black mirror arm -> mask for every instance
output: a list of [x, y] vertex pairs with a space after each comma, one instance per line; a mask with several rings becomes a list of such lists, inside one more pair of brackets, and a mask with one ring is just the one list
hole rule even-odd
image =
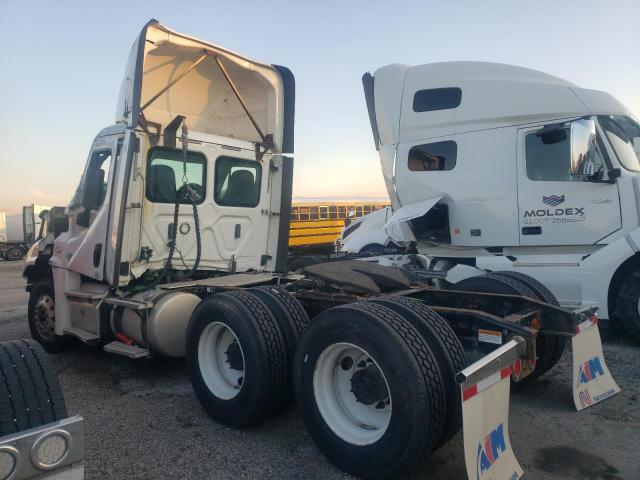
[[605, 179], [599, 178], [594, 175], [588, 177], [588, 181], [591, 183], [612, 184], [615, 184], [617, 180], [615, 180], [621, 176], [621, 172], [619, 168], [614, 168], [607, 172], [609, 178]]

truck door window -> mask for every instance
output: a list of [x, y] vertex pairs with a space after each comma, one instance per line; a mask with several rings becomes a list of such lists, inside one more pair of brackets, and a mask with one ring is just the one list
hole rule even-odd
[[90, 213], [100, 208], [105, 199], [109, 178], [111, 163], [111, 150], [99, 150], [93, 152], [90, 159], [85, 173], [77, 190], [69, 206], [73, 208], [83, 207], [84, 211], [79, 214], [76, 220], [77, 225], [88, 227], [90, 222]]
[[584, 175], [571, 175], [570, 140], [570, 128], [564, 128], [565, 134], [562, 140], [544, 143], [543, 137], [539, 136], [535, 132], [528, 134], [525, 139], [526, 170], [528, 179], [536, 181], [584, 181], [588, 176], [604, 170], [604, 161], [600, 151], [596, 148], [594, 157], [586, 160], [582, 168]]
[[214, 189], [214, 194], [216, 203], [223, 206], [231, 206], [252, 208], [258, 205], [260, 198], [260, 189], [262, 169], [261, 165], [255, 161], [223, 156], [217, 159], [215, 168]]
[[99, 151], [93, 153], [84, 179], [82, 198], [82, 206], [87, 210], [95, 209], [101, 206], [105, 198], [111, 165], [111, 150]]
[[[150, 149], [147, 167], [146, 189], [146, 196], [149, 201], [156, 203], [175, 203], [177, 191], [182, 185], [184, 173], [183, 162], [183, 154], [181, 150], [159, 147]], [[206, 193], [205, 189], [206, 167], [206, 157], [202, 153], [189, 151], [187, 157], [186, 180], [190, 187], [199, 195], [199, 204], [204, 200]], [[185, 197], [179, 201], [183, 204], [190, 203], [189, 199]]]
[[457, 157], [457, 144], [453, 141], [444, 141], [414, 146], [410, 149], [408, 157], [408, 168], [412, 171], [444, 171], [454, 169]]

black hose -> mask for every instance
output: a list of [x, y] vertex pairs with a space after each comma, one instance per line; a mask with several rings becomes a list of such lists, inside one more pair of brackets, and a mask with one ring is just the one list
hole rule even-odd
[[190, 278], [197, 269], [199, 265], [201, 258], [201, 238], [200, 231], [199, 218], [197, 208], [197, 202], [198, 200], [196, 192], [190, 187], [187, 185], [182, 188], [186, 188], [186, 193], [192, 205], [193, 211], [194, 222], [194, 226], [196, 238], [196, 258], [193, 266], [185, 275], [186, 279]]
[[[160, 273], [151, 283], [147, 285], [145, 289], [151, 289], [163, 281], [171, 268], [171, 264], [175, 249], [178, 224], [178, 220], [180, 201], [183, 190], [182, 187], [176, 191], [176, 198], [174, 206], [174, 211], [173, 226], [169, 243], [170, 250], [164, 265]], [[199, 231], [198, 233], [198, 239], [199, 237]]]
[[196, 258], [193, 267], [184, 274], [183, 278], [188, 279], [196, 272], [201, 260], [201, 242], [199, 218], [197, 208], [199, 197], [197, 193], [189, 186], [187, 176], [188, 129], [183, 123], [181, 137], [182, 141], [183, 161], [183, 184], [176, 192], [176, 196], [174, 208], [173, 226], [169, 243], [170, 250], [164, 265], [159, 275], [149, 284], [144, 289], [150, 289], [162, 282], [166, 278], [167, 274], [172, 268], [172, 261], [176, 246], [176, 239], [178, 227], [179, 213], [179, 207], [183, 197], [192, 204], [196, 239]]

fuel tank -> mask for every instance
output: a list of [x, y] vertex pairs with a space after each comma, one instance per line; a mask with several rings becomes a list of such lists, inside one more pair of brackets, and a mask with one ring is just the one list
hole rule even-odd
[[125, 309], [120, 318], [114, 317], [112, 324], [114, 331], [123, 333], [134, 340], [136, 344], [147, 347], [154, 353], [170, 357], [184, 357], [186, 331], [190, 317], [197, 304], [201, 301], [199, 297], [191, 293], [183, 292], [169, 292], [160, 288], [136, 294], [131, 298], [134, 300], [153, 303], [153, 307], [148, 310], [148, 315], [145, 323], [145, 315], [144, 311], [137, 312], [130, 309]]

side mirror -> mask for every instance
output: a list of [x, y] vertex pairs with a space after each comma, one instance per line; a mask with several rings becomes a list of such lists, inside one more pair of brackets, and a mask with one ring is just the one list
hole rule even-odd
[[571, 123], [570, 135], [571, 161], [571, 175], [580, 176], [594, 174], [594, 158], [596, 146], [596, 132], [595, 121], [591, 119], [580, 119]]

